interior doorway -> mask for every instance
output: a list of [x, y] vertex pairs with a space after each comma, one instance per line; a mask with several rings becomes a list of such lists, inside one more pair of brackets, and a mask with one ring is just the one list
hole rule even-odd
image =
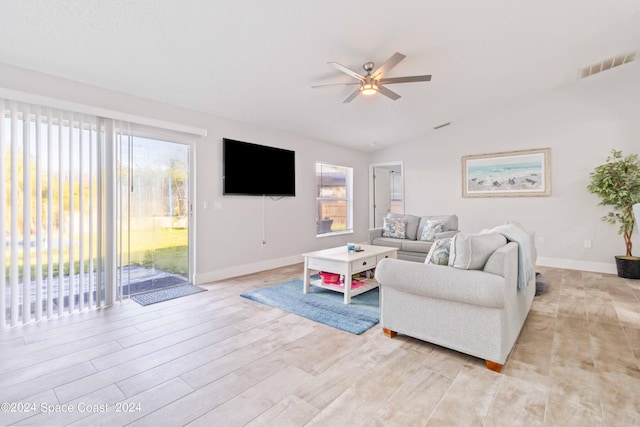
[[404, 213], [404, 190], [403, 167], [402, 162], [390, 162], [370, 165], [370, 227], [382, 227], [383, 223], [383, 218], [390, 212], [399, 214]]

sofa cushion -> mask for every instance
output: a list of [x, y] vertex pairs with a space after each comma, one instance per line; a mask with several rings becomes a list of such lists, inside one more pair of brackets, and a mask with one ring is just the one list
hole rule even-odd
[[442, 221], [436, 220], [426, 220], [423, 227], [421, 231], [420, 240], [427, 241], [435, 241], [437, 234], [444, 231], [444, 225]]
[[430, 264], [444, 265], [448, 265], [450, 251], [450, 247], [452, 238], [446, 238], [444, 239], [439, 239], [434, 242], [424, 262]]
[[457, 233], [453, 238], [451, 244], [449, 260], [449, 266], [461, 269], [479, 270], [484, 268], [485, 264], [494, 251], [507, 244], [506, 238], [502, 235], [498, 234], [475, 234]]
[[389, 218], [399, 218], [403, 219], [406, 223], [405, 238], [412, 240], [417, 240], [418, 228], [420, 221], [420, 217], [413, 215], [406, 214], [402, 214], [388, 213], [386, 217]]
[[382, 237], [377, 237], [379, 238], [375, 238], [372, 242], [373, 245], [381, 246], [394, 247], [392, 248], [402, 249], [403, 242], [407, 241], [405, 240], [407, 239], [402, 239]]
[[418, 226], [418, 230], [423, 230], [424, 226], [426, 222], [432, 220], [441, 221], [443, 224], [444, 231], [453, 230], [458, 230], [458, 217], [455, 215], [437, 215], [433, 216], [424, 216], [420, 217]]
[[399, 218], [395, 218], [385, 217], [383, 224], [383, 231], [382, 236], [385, 237], [397, 238], [404, 239], [406, 235], [405, 231], [406, 229], [406, 220]]
[[401, 249], [402, 251], [422, 253], [426, 255], [429, 251], [433, 243], [432, 241], [408, 240], [405, 239], [402, 243]]

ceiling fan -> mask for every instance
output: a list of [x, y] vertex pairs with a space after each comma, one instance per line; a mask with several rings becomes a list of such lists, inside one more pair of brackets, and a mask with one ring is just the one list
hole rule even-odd
[[383, 76], [407, 56], [397, 52], [374, 71], [374, 62], [368, 62], [363, 65], [366, 75], [362, 75], [336, 62], [328, 62], [337, 69], [358, 80], [359, 82], [318, 85], [311, 86], [314, 88], [343, 85], [359, 85], [359, 87], [348, 97], [342, 103], [350, 103], [358, 94], [366, 95], [372, 95], [380, 93], [394, 100], [398, 100], [401, 96], [382, 85], [399, 83], [403, 83], [427, 81], [431, 81], [431, 75], [422, 75], [401, 77], [385, 78]]

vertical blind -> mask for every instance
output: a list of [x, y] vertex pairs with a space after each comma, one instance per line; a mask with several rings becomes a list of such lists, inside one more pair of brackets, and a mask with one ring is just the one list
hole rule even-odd
[[105, 133], [100, 119], [96, 117], [0, 99], [0, 174], [3, 184], [0, 188], [0, 244], [6, 250], [0, 261], [3, 273], [0, 277], [0, 328], [103, 306], [106, 301], [104, 258], [105, 215], [104, 193], [104, 167]]
[[132, 137], [129, 124], [118, 121], [114, 123], [114, 139], [115, 161], [118, 173], [115, 182], [115, 238], [115, 242], [117, 257], [115, 264], [116, 270], [115, 285], [115, 298], [119, 301], [123, 301], [125, 284], [131, 282], [130, 269], [124, 268], [130, 264], [130, 241], [128, 232], [130, 228], [130, 222], [131, 218], [129, 209], [132, 187], [131, 179], [132, 175]]

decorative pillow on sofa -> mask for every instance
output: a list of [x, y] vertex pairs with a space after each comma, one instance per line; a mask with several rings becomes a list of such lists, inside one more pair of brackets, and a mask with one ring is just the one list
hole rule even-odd
[[457, 233], [452, 239], [449, 258], [449, 266], [462, 269], [480, 270], [483, 269], [489, 257], [498, 249], [507, 243], [505, 236], [500, 234], [473, 234]]
[[419, 230], [420, 217], [414, 215], [406, 214], [401, 214], [390, 212], [385, 216], [388, 218], [392, 218], [400, 220], [405, 222], [405, 239], [412, 240], [419, 240], [419, 234], [422, 229]]
[[450, 249], [452, 238], [445, 238], [436, 240], [431, 247], [425, 261], [426, 264], [447, 265], [449, 264]]
[[425, 224], [421, 233], [420, 240], [425, 241], [430, 241], [435, 240], [436, 234], [444, 231], [444, 225], [442, 221], [430, 220], [426, 220]]
[[406, 222], [400, 219], [396, 218], [385, 217], [383, 224], [383, 230], [382, 237], [388, 237], [404, 239], [405, 235]]

